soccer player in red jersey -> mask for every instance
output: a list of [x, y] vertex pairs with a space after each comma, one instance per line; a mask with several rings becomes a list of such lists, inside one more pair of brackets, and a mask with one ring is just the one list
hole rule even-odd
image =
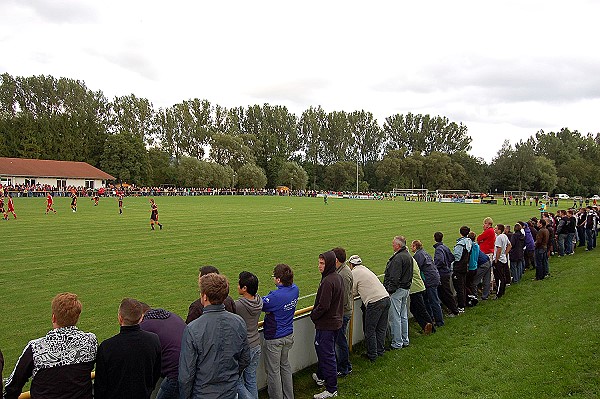
[[57, 213], [55, 209], [54, 211], [53, 204], [53, 198], [51, 194], [49, 193], [48, 193], [46, 198], [47, 204], [46, 213], [47, 215], [49, 211], [53, 211], [55, 214]]
[[157, 224], [162, 231], [162, 229], [163, 225], [159, 223], [158, 219], [158, 209], [156, 204], [154, 200], [150, 198], [151, 210], [151, 215], [150, 222], [152, 231], [153, 230], [155, 230], [154, 225], [155, 224]]
[[10, 194], [8, 196], [7, 204], [7, 208], [8, 212], [12, 213], [12, 214], [15, 220], [17, 217], [17, 216], [14, 209], [14, 205], [13, 200]]

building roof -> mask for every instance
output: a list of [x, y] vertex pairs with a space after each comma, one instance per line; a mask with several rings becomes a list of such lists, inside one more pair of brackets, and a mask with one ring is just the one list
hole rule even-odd
[[114, 180], [115, 178], [109, 174], [85, 162], [46, 160], [13, 158], [0, 158], [0, 176], [21, 177], [54, 178], [75, 178], [86, 179], [109, 180]]

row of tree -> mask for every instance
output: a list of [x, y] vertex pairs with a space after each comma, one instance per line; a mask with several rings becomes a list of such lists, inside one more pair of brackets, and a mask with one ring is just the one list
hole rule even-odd
[[474, 191], [498, 191], [523, 189], [587, 194], [599, 192], [600, 184], [590, 172], [600, 161], [600, 146], [598, 138], [564, 129], [557, 133], [539, 132], [528, 140], [512, 146], [506, 141], [491, 165], [468, 154], [472, 140], [466, 126], [441, 116], [398, 114], [387, 117], [381, 126], [369, 111], [325, 111], [320, 106], [308, 108], [298, 117], [283, 106], [267, 104], [228, 108], [199, 99], [186, 100], [167, 108], [155, 109], [149, 100], [131, 95], [108, 100], [101, 91], [90, 91], [82, 81], [48, 76], [14, 77], [6, 73], [0, 76], [0, 156], [84, 161], [101, 168], [121, 181], [144, 185], [168, 184], [201, 187], [274, 187], [281, 184], [297, 188], [326, 189], [355, 191], [358, 182], [359, 190], [389, 190], [395, 187], [466, 189]]

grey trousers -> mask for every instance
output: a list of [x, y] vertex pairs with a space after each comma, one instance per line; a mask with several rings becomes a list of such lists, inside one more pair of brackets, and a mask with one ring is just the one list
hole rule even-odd
[[293, 334], [287, 335], [289, 336], [271, 340], [265, 340], [263, 350], [266, 374], [267, 374], [268, 393], [270, 399], [294, 399], [293, 386], [292, 369], [288, 359], [288, 354], [294, 343]]

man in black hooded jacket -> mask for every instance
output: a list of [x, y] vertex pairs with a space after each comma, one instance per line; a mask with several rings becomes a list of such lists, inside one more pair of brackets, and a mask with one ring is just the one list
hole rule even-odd
[[310, 316], [315, 326], [316, 331], [315, 338], [315, 348], [318, 360], [317, 372], [312, 376], [316, 383], [321, 386], [325, 385], [326, 390], [313, 396], [317, 399], [327, 398], [337, 396], [337, 365], [335, 351], [335, 343], [337, 332], [342, 326], [344, 307], [343, 309], [344, 291], [342, 278], [336, 271], [336, 256], [332, 250], [319, 255], [319, 267], [322, 277], [316, 296], [314, 306]]

